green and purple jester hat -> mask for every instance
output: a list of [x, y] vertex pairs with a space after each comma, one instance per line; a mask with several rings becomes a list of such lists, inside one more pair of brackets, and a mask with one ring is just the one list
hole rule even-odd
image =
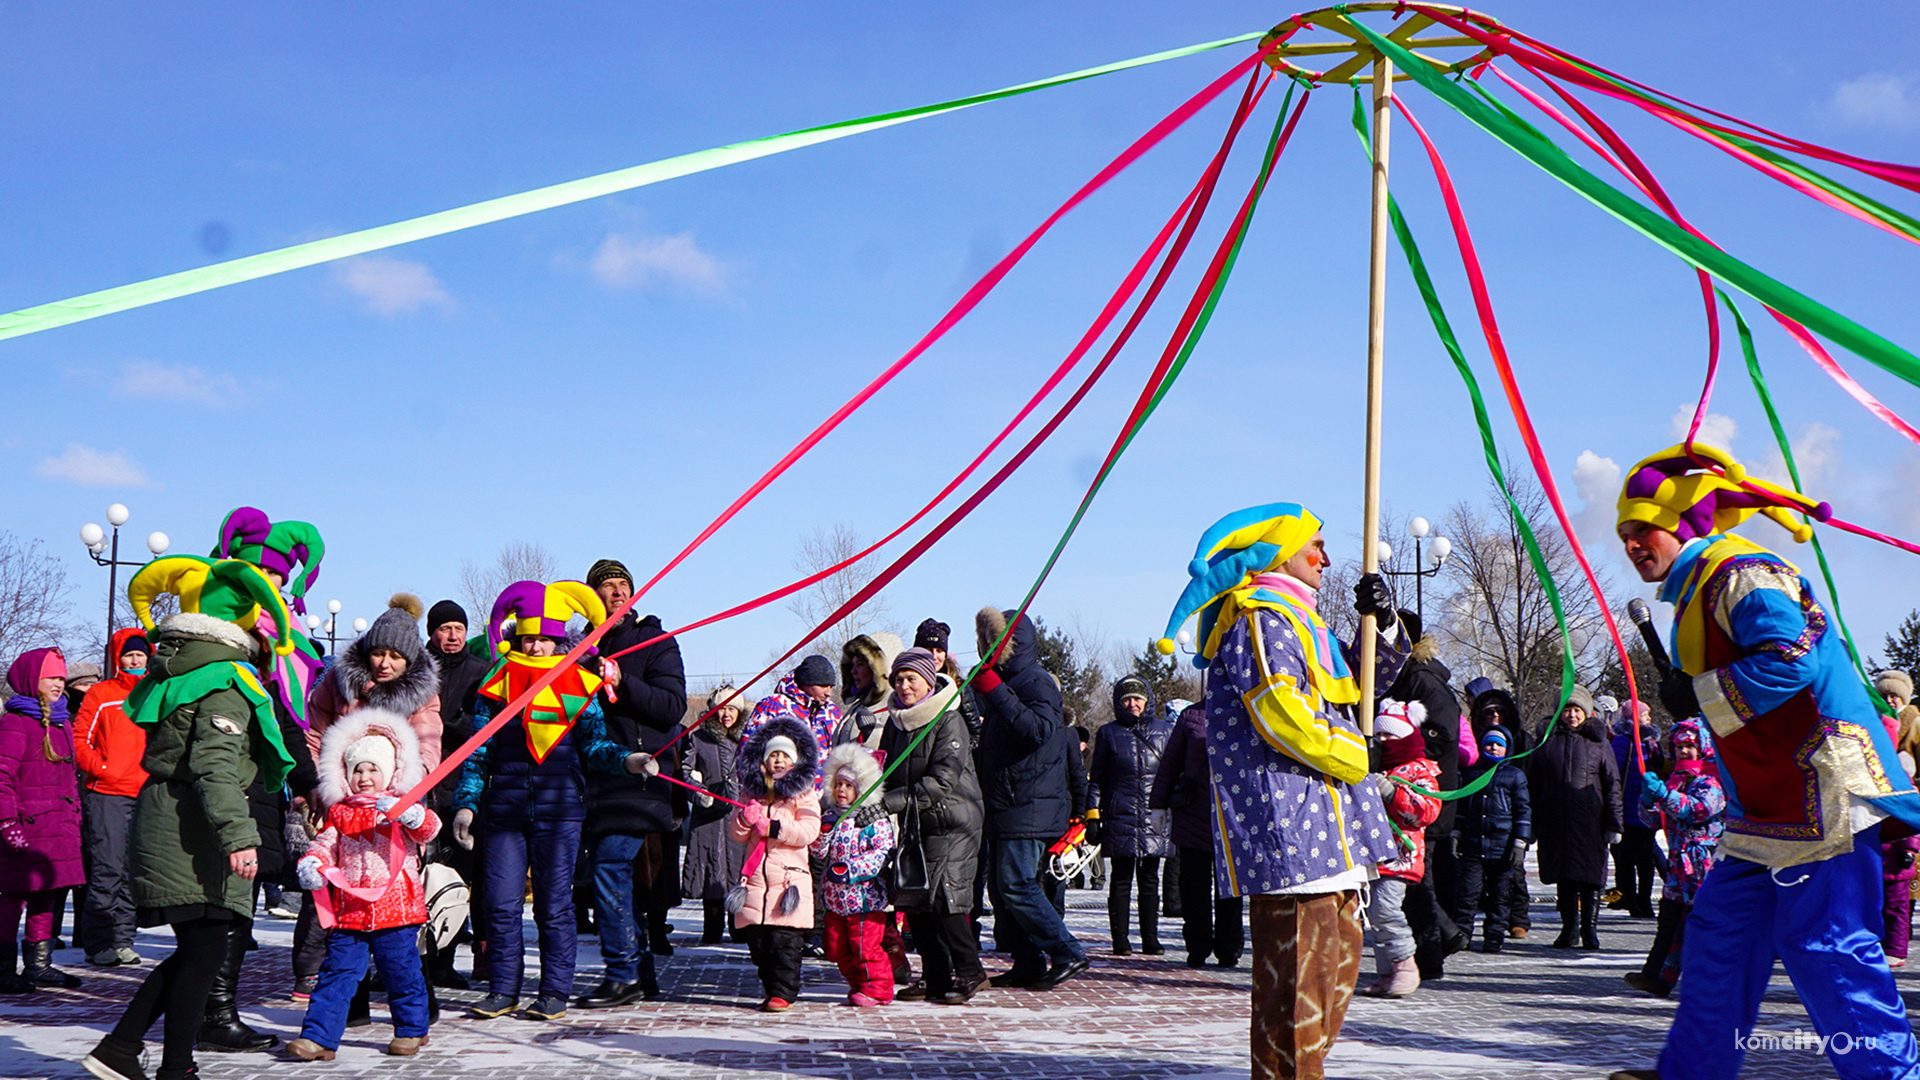
[[[252, 507], [240, 507], [229, 513], [221, 523], [219, 541], [212, 554], [217, 558], [236, 558], [275, 573], [287, 583], [292, 613], [305, 614], [304, 595], [316, 579], [325, 548], [317, 528], [304, 521], [272, 522], [264, 512]], [[285, 631], [295, 646], [291, 654], [270, 653], [263, 664], [266, 684], [274, 697], [304, 730], [309, 726], [307, 703], [312, 684], [324, 667], [318, 652], [295, 617]], [[270, 639], [275, 636], [272, 613], [263, 607], [257, 629]], [[297, 564], [303, 571], [297, 578], [292, 570]]]

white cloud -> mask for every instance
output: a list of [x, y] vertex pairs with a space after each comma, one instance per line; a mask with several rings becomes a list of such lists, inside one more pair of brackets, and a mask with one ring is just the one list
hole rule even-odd
[[593, 275], [605, 286], [645, 289], [661, 287], [677, 287], [700, 293], [717, 294], [726, 291], [728, 269], [715, 257], [699, 248], [690, 232], [656, 238], [610, 232], [594, 252], [588, 264]]
[[79, 443], [69, 443], [61, 454], [41, 459], [37, 469], [41, 476], [93, 487], [149, 487], [150, 482], [143, 468], [120, 451], [105, 452]]
[[376, 254], [351, 258], [335, 263], [334, 278], [350, 292], [364, 301], [373, 313], [384, 316], [407, 314], [429, 306], [452, 307], [455, 301], [425, 263]]
[[112, 392], [121, 397], [181, 403], [216, 408], [226, 408], [245, 404], [250, 398], [232, 375], [210, 373], [194, 365], [174, 364], [148, 360], [130, 360], [121, 364], [120, 371], [112, 386]]
[[[1695, 439], [1695, 443], [1703, 443], [1732, 453], [1734, 441], [1738, 433], [1738, 426], [1735, 420], [1727, 415], [1709, 412], [1704, 418]], [[1677, 443], [1685, 441], [1697, 403], [1682, 404], [1670, 420], [1670, 433]]]
[[1622, 480], [1622, 469], [1612, 458], [1603, 457], [1590, 450], [1583, 450], [1577, 459], [1572, 476], [1575, 492], [1585, 505], [1573, 517], [1575, 527], [1585, 545], [1591, 548], [1607, 546], [1614, 536], [1615, 514], [1617, 499]]
[[1869, 73], [1839, 84], [1835, 89], [1829, 103], [1830, 111], [1840, 122], [1853, 126], [1908, 130], [1920, 125], [1920, 94], [1916, 94], [1912, 79], [1884, 73]]

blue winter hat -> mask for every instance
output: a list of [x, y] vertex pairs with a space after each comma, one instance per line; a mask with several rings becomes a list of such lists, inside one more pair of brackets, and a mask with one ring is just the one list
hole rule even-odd
[[1298, 503], [1275, 503], [1244, 509], [1223, 517], [1203, 533], [1188, 569], [1191, 579], [1171, 614], [1164, 637], [1155, 644], [1163, 655], [1175, 653], [1174, 637], [1186, 620], [1199, 613], [1199, 646], [1193, 663], [1204, 668], [1211, 658], [1210, 644], [1221, 598], [1248, 577], [1278, 566], [1306, 546], [1321, 529], [1321, 520]]
[[806, 657], [795, 670], [794, 675], [796, 684], [802, 686], [822, 686], [831, 687], [835, 685], [833, 664], [825, 657], [817, 654]]
[[1511, 749], [1511, 737], [1505, 729], [1496, 727], [1490, 729], [1481, 736], [1481, 745], [1484, 750], [1490, 744], [1498, 744], [1504, 752]]

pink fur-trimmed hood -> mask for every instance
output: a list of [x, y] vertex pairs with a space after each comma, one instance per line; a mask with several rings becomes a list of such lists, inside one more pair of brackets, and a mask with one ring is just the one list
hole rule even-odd
[[405, 717], [384, 709], [369, 707], [356, 710], [334, 721], [325, 732], [316, 764], [319, 775], [319, 792], [324, 806], [332, 807], [348, 797], [347, 775], [343, 762], [346, 751], [358, 740], [370, 734], [383, 735], [394, 743], [396, 766], [388, 787], [390, 793], [403, 794], [419, 784], [425, 775], [418, 737]]

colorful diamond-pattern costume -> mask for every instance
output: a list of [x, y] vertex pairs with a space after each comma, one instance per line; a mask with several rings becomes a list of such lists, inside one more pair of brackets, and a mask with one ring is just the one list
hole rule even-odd
[[[528, 748], [535, 761], [543, 763], [555, 744], [563, 737], [603, 683], [600, 677], [572, 663], [565, 663], [564, 668], [553, 682], [540, 690], [526, 706], [521, 717], [526, 733]], [[565, 656], [531, 657], [513, 651], [483, 681], [477, 694], [504, 704], [515, 701], [541, 677], [565, 661]]]

